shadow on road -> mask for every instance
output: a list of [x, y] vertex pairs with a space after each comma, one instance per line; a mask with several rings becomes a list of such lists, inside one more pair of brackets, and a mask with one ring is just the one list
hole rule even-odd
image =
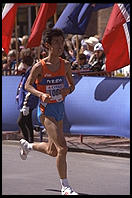
[[60, 190], [52, 189], [44, 189], [47, 191], [51, 191], [54, 192], [52, 191], [57, 192], [62, 192]]

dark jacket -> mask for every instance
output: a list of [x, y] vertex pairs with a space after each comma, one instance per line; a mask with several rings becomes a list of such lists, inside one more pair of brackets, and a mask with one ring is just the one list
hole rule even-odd
[[[21, 80], [17, 89], [17, 91], [16, 100], [18, 105], [18, 109], [22, 109], [23, 105], [27, 106], [31, 109], [33, 110], [34, 109], [37, 107], [39, 99], [37, 96], [35, 96], [29, 92], [25, 90], [25, 84], [28, 77], [30, 73], [32, 67], [29, 67], [27, 70], [22, 76]], [[36, 84], [32, 85], [36, 88]]]

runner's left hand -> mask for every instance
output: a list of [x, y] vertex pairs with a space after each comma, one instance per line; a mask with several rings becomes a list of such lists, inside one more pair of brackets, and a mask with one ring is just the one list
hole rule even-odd
[[63, 98], [67, 96], [69, 93], [69, 88], [63, 88], [61, 91], [61, 96], [62, 94]]

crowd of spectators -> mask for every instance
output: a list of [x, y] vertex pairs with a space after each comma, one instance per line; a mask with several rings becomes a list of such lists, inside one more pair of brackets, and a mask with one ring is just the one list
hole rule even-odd
[[[75, 70], [79, 71], [96, 72], [105, 71], [105, 56], [102, 44], [101, 43], [101, 39], [98, 35], [90, 36], [89, 38], [82, 36], [78, 35], [78, 41], [76, 35], [72, 35], [70, 34], [66, 36], [65, 40], [64, 51], [62, 55], [62, 58], [67, 59], [71, 64], [71, 68], [74, 72]], [[18, 48], [18, 50], [16, 50], [16, 38], [11, 38], [10, 49], [8, 54], [6, 55], [3, 49], [2, 50], [2, 74], [5, 75], [19, 75], [23, 74], [25, 70], [23, 62], [23, 59], [27, 56], [31, 56], [33, 59], [33, 64], [35, 64], [38, 60], [43, 58], [47, 56], [47, 50], [43, 44], [42, 42], [40, 46], [41, 47], [31, 48], [26, 48], [26, 46], [28, 41], [28, 37], [29, 36], [25, 35], [21, 38], [18, 38], [17, 42]], [[129, 72], [128, 71], [127, 76], [129, 76]]]

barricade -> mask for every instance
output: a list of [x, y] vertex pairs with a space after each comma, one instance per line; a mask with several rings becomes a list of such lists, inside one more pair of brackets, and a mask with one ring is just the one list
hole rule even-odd
[[77, 74], [73, 77], [76, 79], [76, 88], [74, 92], [66, 97], [65, 102], [65, 108], [64, 131], [68, 131], [72, 134], [79, 135], [79, 134], [84, 135], [104, 135], [130, 137], [130, 78], [104, 77], [84, 76], [79, 78]]
[[[73, 74], [74, 79], [76, 88], [75, 88], [74, 92], [66, 97], [65, 102], [64, 130], [65, 133], [83, 135], [112, 135], [119, 136], [130, 137], [130, 78], [116, 78], [112, 77], [92, 76], [82, 76], [77, 74]], [[15, 100], [17, 87], [20, 81], [21, 76], [2, 76], [2, 131], [15, 131], [19, 130], [17, 124], [17, 119], [19, 112], [17, 109], [17, 105]], [[33, 112], [33, 124], [38, 125], [39, 123], [37, 117], [36, 108]]]

